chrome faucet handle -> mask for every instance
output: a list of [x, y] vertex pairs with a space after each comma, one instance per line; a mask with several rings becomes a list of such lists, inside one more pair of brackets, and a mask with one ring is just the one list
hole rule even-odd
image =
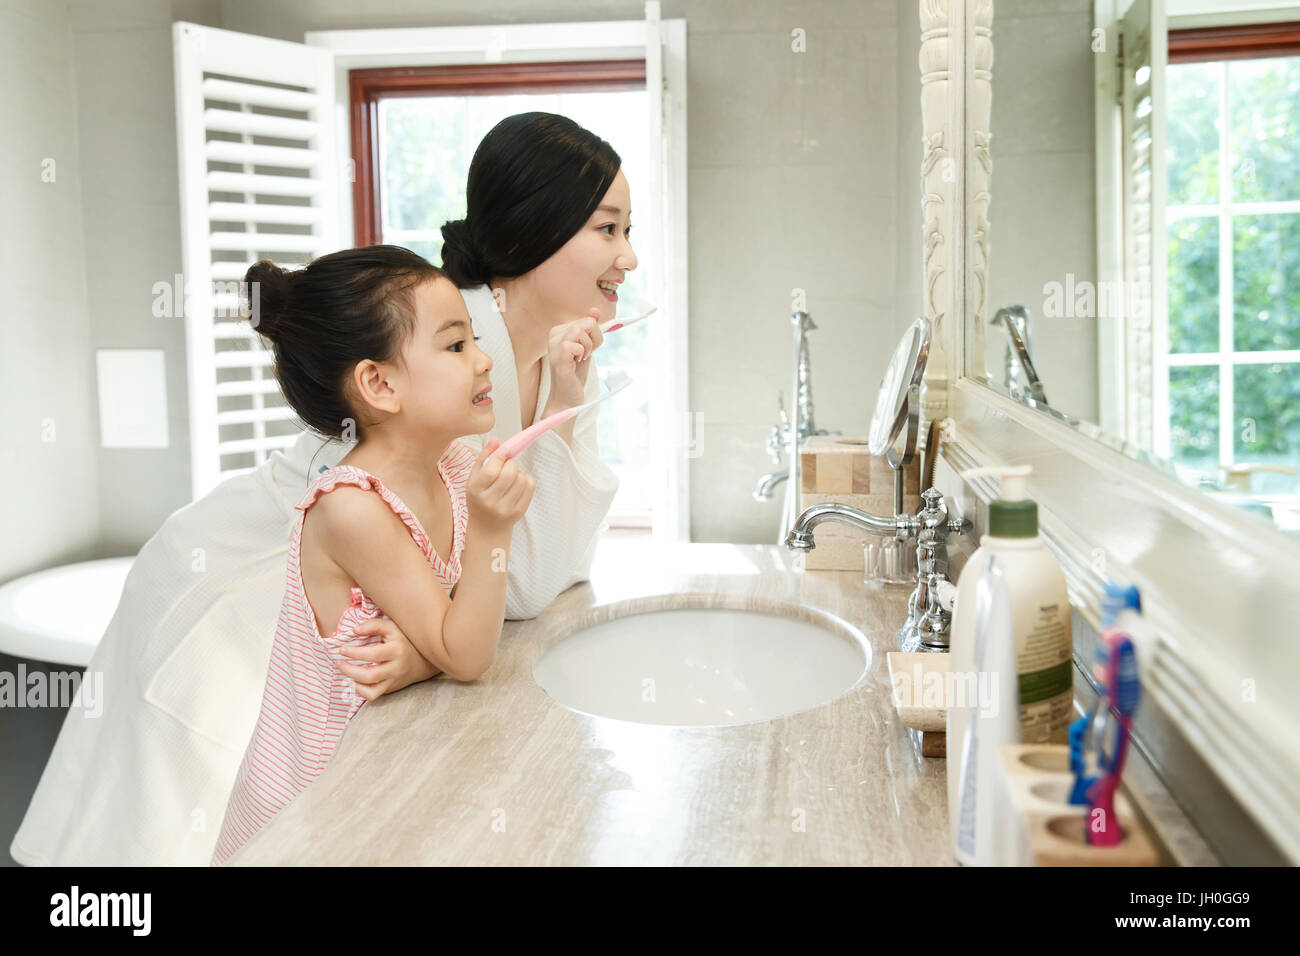
[[774, 464], [779, 464], [785, 456], [787, 444], [789, 440], [790, 424], [784, 405], [783, 391], [778, 389], [778, 408], [779, 422], [772, 425], [766, 442], [766, 451]]
[[944, 583], [949, 583], [947, 539], [950, 534], [965, 534], [973, 527], [969, 519], [951, 517], [943, 503], [943, 494], [933, 486], [922, 493], [924, 505], [915, 517], [917, 532], [917, 584], [909, 599], [909, 618], [899, 633], [900, 645], [904, 651], [948, 651], [951, 611], [944, 607], [941, 597]]

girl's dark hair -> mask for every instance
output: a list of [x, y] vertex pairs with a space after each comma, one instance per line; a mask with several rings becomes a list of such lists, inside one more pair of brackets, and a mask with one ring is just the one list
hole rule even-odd
[[[307, 426], [326, 437], [342, 438], [346, 419], [357, 419], [349, 400], [348, 378], [356, 364], [365, 359], [400, 362], [401, 351], [416, 325], [412, 288], [443, 273], [412, 250], [392, 245], [377, 245], [339, 251], [316, 258], [304, 268], [289, 272], [265, 258], [249, 267], [244, 280], [254, 328], [273, 343], [276, 377], [285, 398]], [[251, 284], [257, 282], [255, 298]]]
[[467, 218], [443, 224], [442, 270], [462, 289], [486, 283], [495, 278], [512, 278], [532, 270], [558, 251], [588, 220], [620, 170], [622, 160], [609, 143], [565, 116], [543, 112], [527, 112], [504, 118], [485, 136], [477, 148], [467, 177]]

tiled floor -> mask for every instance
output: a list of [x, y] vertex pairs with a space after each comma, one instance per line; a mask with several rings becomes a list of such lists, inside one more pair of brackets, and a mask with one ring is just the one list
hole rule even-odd
[[[18, 866], [9, 853], [10, 844], [21, 822], [67, 712], [67, 707], [45, 707], [39, 708], [0, 706], [0, 841], [0, 866]], [[10, 673], [16, 682], [21, 663], [27, 675], [40, 671], [65, 673], [72, 669], [64, 665], [44, 664], [0, 654], [0, 673]]]

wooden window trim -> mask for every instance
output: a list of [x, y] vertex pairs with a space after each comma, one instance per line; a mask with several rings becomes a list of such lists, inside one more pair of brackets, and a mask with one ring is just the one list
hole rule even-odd
[[448, 95], [453, 96], [582, 91], [615, 91], [645, 89], [645, 61], [639, 60], [580, 61], [397, 68], [358, 69], [349, 72], [349, 109], [351, 132], [351, 155], [354, 170], [353, 197], [354, 242], [359, 246], [379, 243], [381, 201], [379, 175], [378, 105], [381, 98]]
[[1168, 60], [1169, 64], [1300, 55], [1300, 21], [1170, 30], [1168, 34]]

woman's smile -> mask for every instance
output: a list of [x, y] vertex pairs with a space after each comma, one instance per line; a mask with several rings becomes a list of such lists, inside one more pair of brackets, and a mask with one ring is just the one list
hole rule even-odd
[[617, 289], [622, 280], [598, 280], [597, 285], [605, 299], [612, 303], [617, 303], [618, 299]]

